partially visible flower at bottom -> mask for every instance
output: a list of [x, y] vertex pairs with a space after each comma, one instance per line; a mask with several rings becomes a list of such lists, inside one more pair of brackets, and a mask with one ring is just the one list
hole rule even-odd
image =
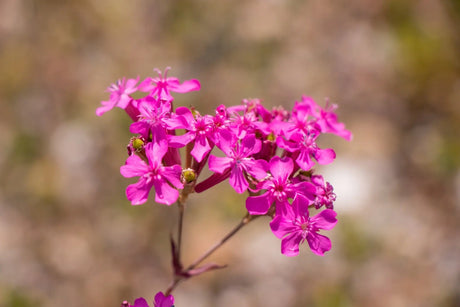
[[[155, 296], [154, 303], [152, 307], [174, 307], [174, 296], [170, 295], [166, 297], [162, 292], [158, 292]], [[124, 301], [121, 305], [121, 307], [150, 307], [145, 299], [141, 297], [142, 298], [138, 298], [134, 301], [134, 305], [132, 305], [126, 301]]]
[[155, 296], [154, 303], [154, 307], [174, 307], [174, 298], [172, 295], [168, 295], [167, 298], [162, 292], [158, 292]]

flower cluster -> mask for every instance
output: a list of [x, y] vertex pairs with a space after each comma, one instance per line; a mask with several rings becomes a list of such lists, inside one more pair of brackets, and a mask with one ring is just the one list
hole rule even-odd
[[[332, 185], [313, 169], [316, 163], [324, 165], [333, 162], [336, 156], [334, 149], [318, 147], [317, 140], [321, 134], [330, 133], [351, 141], [352, 135], [338, 119], [333, 105], [322, 108], [312, 98], [304, 96], [289, 111], [279, 106], [268, 111], [258, 99], [246, 99], [236, 106], [219, 105], [213, 115], [202, 115], [193, 107], [174, 107], [172, 92], [184, 93], [201, 89], [198, 79], [181, 82], [176, 78], [167, 77], [168, 67], [163, 75], [158, 69], [158, 77], [143, 80], [123, 78], [108, 88], [110, 99], [102, 102], [102, 106], [95, 111], [98, 116], [115, 107], [123, 108], [133, 121], [129, 128], [134, 135], [128, 146], [129, 157], [119, 171], [125, 177], [139, 177], [138, 181], [126, 188], [126, 196], [133, 205], [139, 205], [146, 202], [153, 187], [156, 202], [169, 205], [193, 192], [201, 193], [228, 179], [229, 183], [238, 194], [248, 192], [245, 207], [251, 216], [266, 215], [272, 217], [270, 227], [275, 236], [281, 239], [281, 252], [287, 256], [299, 255], [299, 245], [306, 241], [314, 254], [322, 255], [331, 249], [331, 241], [318, 231], [332, 229], [337, 222], [333, 204], [336, 198]], [[199, 176], [206, 165], [213, 174], [204, 180]], [[135, 100], [135, 92], [144, 92], [144, 97]], [[186, 148], [183, 162], [179, 148]], [[144, 300], [133, 306], [147, 306]], [[309, 211], [320, 210], [316, 215], [311, 216]]]

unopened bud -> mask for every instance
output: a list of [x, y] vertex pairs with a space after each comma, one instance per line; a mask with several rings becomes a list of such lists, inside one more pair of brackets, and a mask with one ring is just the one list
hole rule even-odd
[[140, 138], [133, 138], [132, 143], [132, 145], [135, 150], [139, 150], [143, 148], [144, 144], [144, 141]]
[[267, 136], [267, 140], [269, 141], [273, 141], [271, 142], [275, 141], [275, 136], [273, 132], [271, 133]]
[[187, 184], [192, 182], [196, 180], [196, 174], [194, 170], [190, 168], [189, 168], [182, 170], [182, 178], [184, 183]]
[[190, 109], [193, 116], [195, 118], [198, 116], [200, 116], [200, 114], [198, 110], [195, 110], [197, 109], [193, 106], [191, 106]]

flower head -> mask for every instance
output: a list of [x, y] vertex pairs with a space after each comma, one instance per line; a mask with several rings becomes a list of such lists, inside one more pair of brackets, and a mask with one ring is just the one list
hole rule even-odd
[[137, 91], [137, 84], [140, 78], [134, 79], [128, 79], [124, 78], [119, 80], [115, 83], [110, 85], [107, 90], [110, 94], [110, 99], [107, 101], [101, 101], [102, 106], [96, 109], [96, 115], [100, 116], [115, 107], [119, 107], [123, 109], [127, 108], [132, 99], [129, 95]]
[[335, 210], [327, 209], [310, 218], [308, 209], [309, 205], [308, 199], [301, 194], [297, 194], [292, 204], [287, 206], [284, 214], [277, 214], [270, 224], [271, 230], [278, 238], [282, 239], [281, 246], [281, 252], [287, 256], [296, 256], [299, 252], [299, 245], [307, 241], [313, 253], [323, 256], [326, 251], [331, 250], [331, 243], [330, 239], [318, 233], [319, 229], [329, 230], [333, 228], [337, 222]]
[[234, 188], [237, 193], [242, 193], [247, 190], [249, 184], [246, 178], [247, 173], [257, 179], [261, 179], [266, 176], [268, 168], [268, 163], [264, 160], [256, 160], [250, 157], [261, 150], [261, 141], [255, 138], [254, 134], [246, 135], [239, 143], [236, 139], [234, 135], [229, 132], [221, 131], [221, 137], [219, 145], [219, 148], [225, 153], [226, 157], [217, 157], [210, 154], [209, 161], [209, 166], [210, 170], [221, 174], [229, 171], [230, 181], [230, 185]]
[[311, 183], [305, 182], [292, 183], [290, 179], [294, 168], [293, 161], [288, 157], [282, 158], [275, 156], [270, 161], [269, 168], [271, 176], [260, 184], [260, 188], [267, 190], [263, 195], [248, 197], [246, 201], [246, 207], [249, 213], [255, 215], [266, 214], [274, 201], [276, 202], [277, 210], [282, 210], [288, 203], [288, 198], [294, 198], [296, 194], [302, 194], [311, 199], [314, 199], [314, 194], [315, 188]]
[[140, 177], [137, 183], [129, 185], [126, 190], [127, 197], [133, 205], [137, 205], [145, 203], [152, 187], [154, 187], [156, 192], [155, 199], [156, 202], [169, 205], [175, 202], [179, 195], [178, 189], [182, 189], [183, 185], [180, 179], [182, 169], [179, 165], [163, 166], [162, 159], [168, 150], [167, 146], [163, 146], [159, 144], [151, 142], [144, 147], [148, 163], [140, 158], [138, 155], [131, 155], [127, 160], [125, 165], [121, 166], [120, 171], [124, 177]]

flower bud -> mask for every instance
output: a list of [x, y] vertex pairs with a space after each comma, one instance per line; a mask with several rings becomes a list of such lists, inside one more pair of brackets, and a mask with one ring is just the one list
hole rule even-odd
[[182, 170], [182, 180], [184, 184], [188, 184], [191, 183], [196, 180], [196, 174], [194, 170], [190, 168], [189, 168]]
[[140, 138], [133, 138], [132, 141], [132, 145], [135, 150], [139, 150], [143, 148], [144, 144], [144, 141]]

